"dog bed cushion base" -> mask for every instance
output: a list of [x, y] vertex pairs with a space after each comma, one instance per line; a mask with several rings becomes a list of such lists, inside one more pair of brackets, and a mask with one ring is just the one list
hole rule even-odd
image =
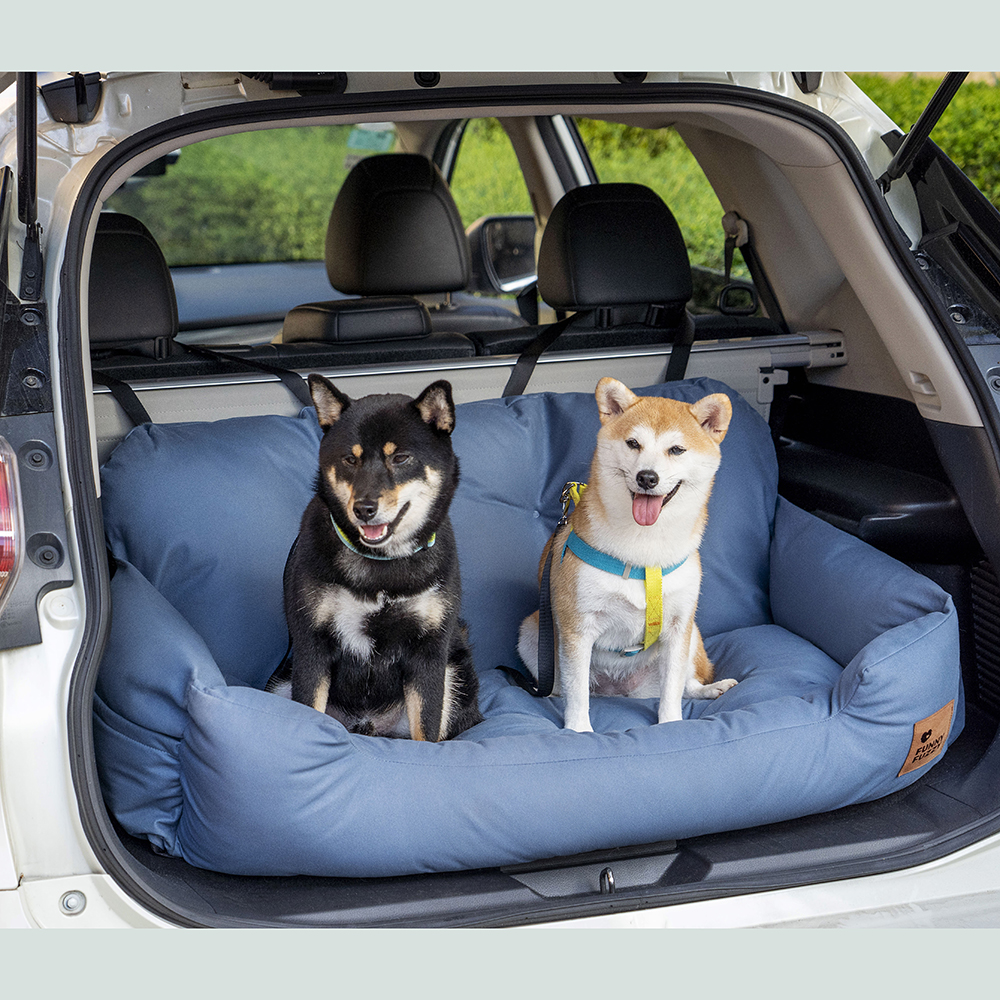
[[[333, 718], [261, 690], [285, 651], [280, 572], [311, 489], [319, 432], [312, 414], [136, 428], [103, 468], [105, 521], [118, 566], [112, 582], [113, 622], [96, 689], [94, 738], [105, 801], [124, 829], [192, 865], [231, 874], [369, 877], [492, 867], [755, 826], [878, 798], [905, 787], [929, 772], [964, 725], [956, 616], [949, 597], [929, 580], [777, 497], [776, 465], [767, 426], [747, 403], [715, 381], [698, 379], [641, 390], [693, 401], [711, 392], [729, 391], [734, 407], [702, 549], [704, 573], [698, 620], [719, 676], [735, 676], [740, 683], [715, 701], [684, 701], [684, 722], [656, 725], [656, 701], [594, 697], [591, 734], [563, 731], [561, 698], [535, 699], [494, 667], [516, 665], [516, 626], [537, 604], [537, 558], [561, 510], [558, 497], [566, 480], [585, 480], [598, 421], [592, 395], [546, 394], [460, 405], [454, 441], [463, 473], [451, 512], [462, 560], [463, 600], [481, 680], [482, 724], [443, 744], [350, 735]], [[901, 776], [917, 723], [953, 704], [943, 750], [919, 768]]]

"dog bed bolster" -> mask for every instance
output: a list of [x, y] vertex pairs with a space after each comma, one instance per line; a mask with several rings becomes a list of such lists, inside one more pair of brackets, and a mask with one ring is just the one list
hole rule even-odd
[[[591, 734], [562, 730], [562, 699], [535, 699], [495, 667], [518, 668], [517, 625], [537, 604], [537, 558], [561, 511], [559, 496], [567, 480], [586, 480], [599, 421], [592, 394], [545, 394], [461, 404], [453, 437], [462, 477], [451, 509], [462, 567], [463, 605], [479, 674], [484, 722], [445, 744], [355, 736], [330, 717], [262, 690], [286, 648], [280, 575], [315, 477], [319, 430], [313, 413], [207, 422], [135, 428], [102, 468], [105, 523], [115, 562], [111, 632], [96, 687], [94, 736], [101, 784], [110, 810], [127, 831], [198, 867], [236, 874], [370, 877], [478, 868], [754, 826], [879, 798], [918, 780], [935, 766], [964, 723], [956, 616], [950, 598], [929, 579], [777, 497], [777, 466], [767, 425], [740, 396], [713, 380], [697, 379], [635, 391], [694, 401], [711, 392], [728, 391], [734, 407], [701, 551], [704, 573], [697, 619], [718, 675], [740, 681], [716, 701], [684, 701], [684, 721], [657, 726], [655, 700], [594, 697]], [[915, 735], [932, 734], [933, 756], [914, 749]]]

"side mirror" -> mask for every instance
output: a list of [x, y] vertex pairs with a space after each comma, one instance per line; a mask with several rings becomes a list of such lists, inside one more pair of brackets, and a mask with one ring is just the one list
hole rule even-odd
[[536, 270], [534, 246], [535, 236], [535, 220], [531, 214], [501, 216], [485, 216], [470, 225], [466, 231], [471, 257], [471, 273], [470, 290], [492, 294], [515, 294], [536, 281]]

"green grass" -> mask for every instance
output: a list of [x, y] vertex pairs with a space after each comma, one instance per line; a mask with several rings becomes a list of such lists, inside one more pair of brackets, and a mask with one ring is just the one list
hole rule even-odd
[[109, 208], [139, 217], [157, 238], [170, 265], [225, 263], [267, 260], [322, 259], [324, 252], [325, 232], [334, 199], [348, 171], [345, 160], [356, 151], [348, 149], [349, 126], [333, 126], [272, 130], [221, 137], [184, 148], [165, 176], [150, 178], [127, 186], [109, 199]]
[[[1000, 209], [1000, 87], [984, 82], [967, 80], [961, 87], [929, 136], [948, 155], [991, 202]], [[907, 133], [932, 97], [940, 82], [941, 77], [919, 77], [909, 73], [893, 80], [877, 74], [851, 73], [851, 79]]]

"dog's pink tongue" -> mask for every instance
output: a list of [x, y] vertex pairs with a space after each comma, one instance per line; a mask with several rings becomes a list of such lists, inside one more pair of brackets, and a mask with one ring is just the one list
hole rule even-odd
[[650, 526], [656, 522], [663, 504], [663, 497], [643, 494], [635, 494], [633, 500], [633, 518], [639, 525]]

